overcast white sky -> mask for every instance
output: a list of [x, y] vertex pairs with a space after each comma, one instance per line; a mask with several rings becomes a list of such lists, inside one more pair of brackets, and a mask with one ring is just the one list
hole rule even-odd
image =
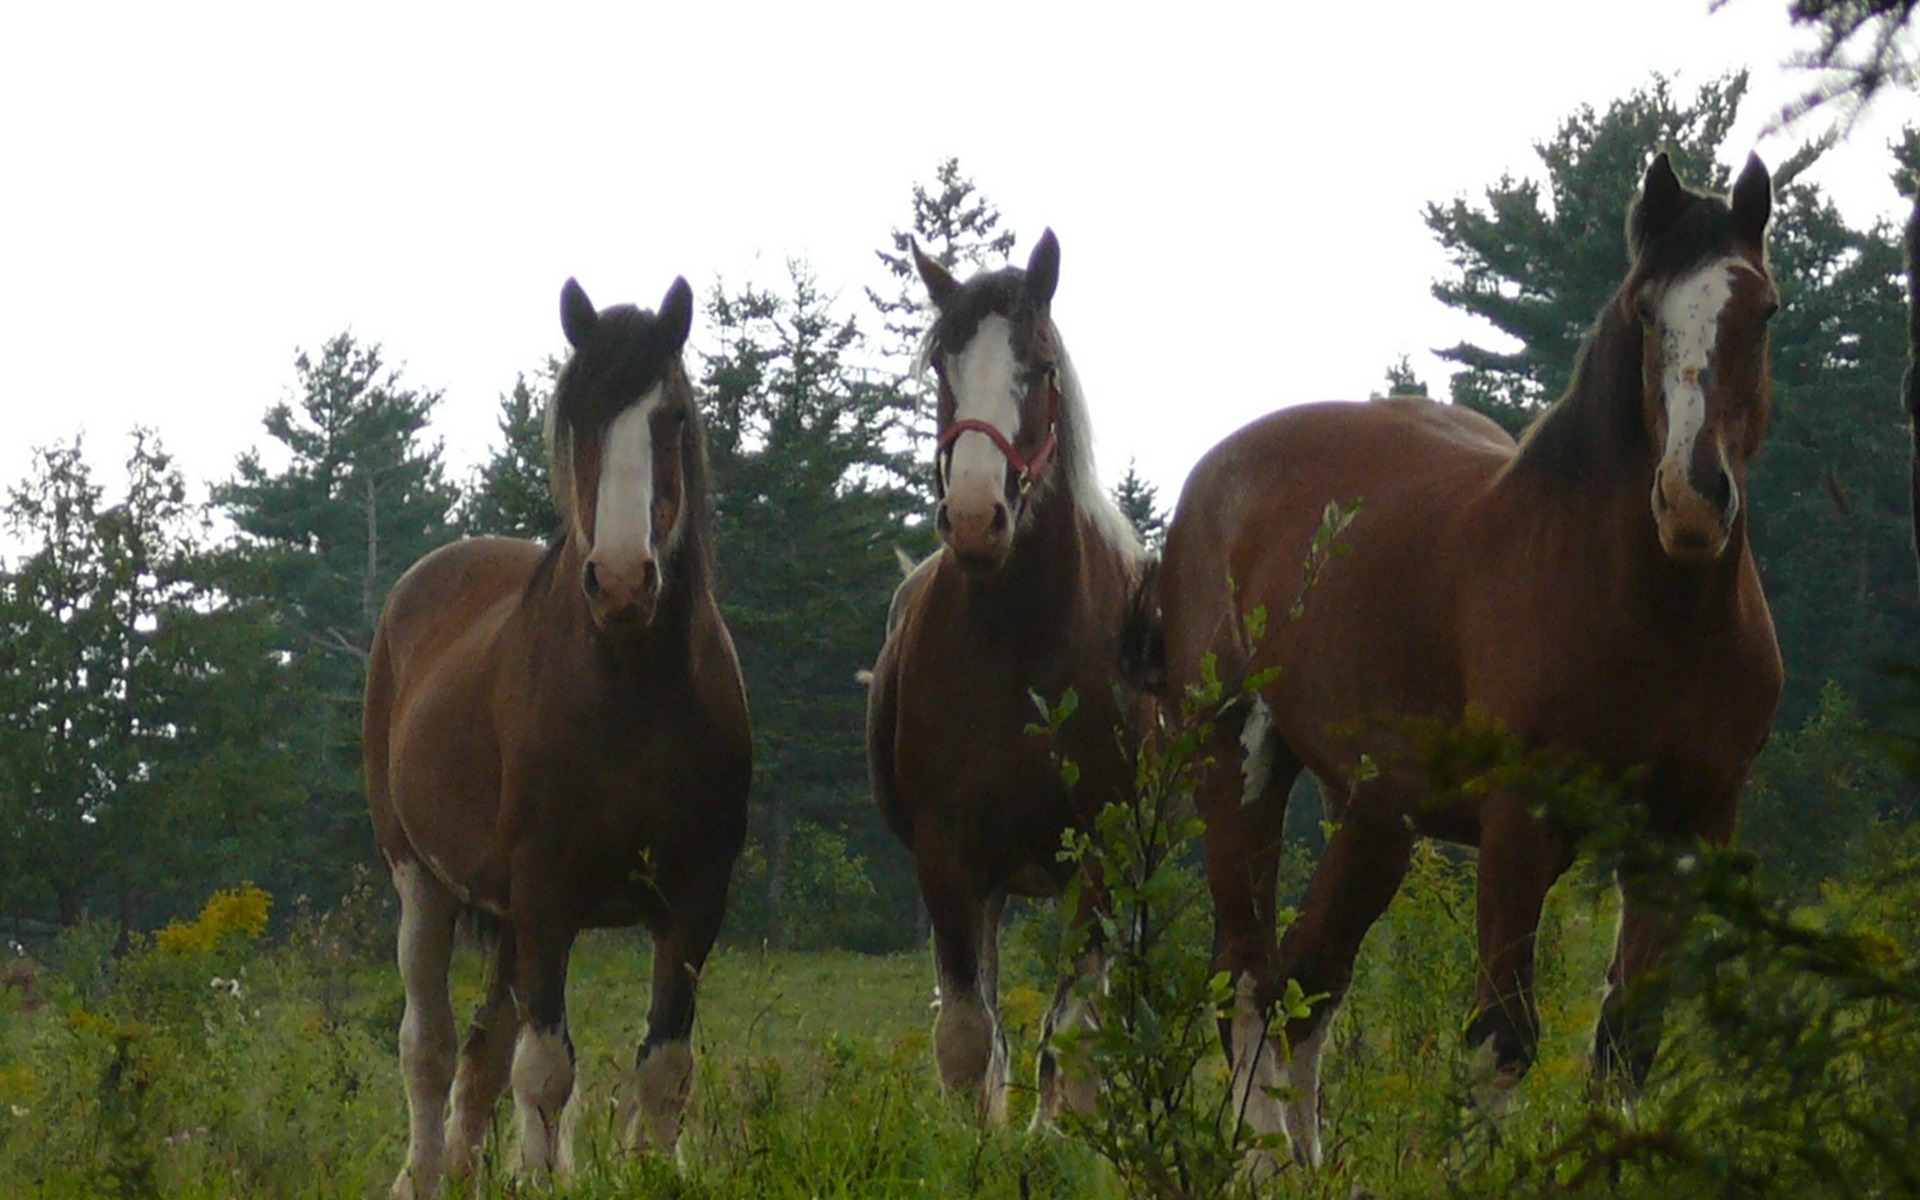
[[[1780, 0], [1741, 0], [1711, 16], [1704, 0], [1485, 0], [1348, 5], [1218, 4], [726, 2], [432, 6], [348, 1], [323, 4], [10, 4], [0, 9], [0, 387], [5, 389], [0, 485], [25, 475], [32, 448], [83, 431], [96, 464], [119, 462], [134, 423], [155, 427], [195, 482], [227, 477], [269, 404], [291, 394], [293, 355], [344, 329], [382, 345], [413, 385], [445, 391], [436, 425], [459, 477], [486, 453], [500, 392], [563, 346], [556, 313], [560, 283], [576, 274], [597, 303], [655, 303], [676, 273], [696, 286], [778, 279], [788, 256], [804, 256], [850, 312], [882, 277], [871, 250], [907, 218], [910, 187], [951, 154], [1000, 207], [1022, 259], [1046, 224], [1064, 247], [1055, 313], [1086, 387], [1109, 481], [1134, 457], [1169, 502], [1198, 454], [1251, 417], [1289, 401], [1366, 395], [1401, 354], [1442, 394], [1446, 371], [1427, 351], [1487, 332], [1446, 312], [1427, 291], [1446, 266], [1420, 216], [1425, 203], [1478, 192], [1502, 173], [1535, 174], [1533, 148], [1580, 104], [1600, 108], [1664, 71], [1687, 93], [1728, 68], [1751, 67], [1756, 85], [1729, 158], [1755, 147], [1773, 164], [1803, 135], [1755, 141], [1770, 111], [1806, 83], [1777, 66], [1796, 44]], [[1917, 107], [1908, 97], [1886, 104], [1813, 175], [1856, 223], [1896, 211], [1887, 141]]]

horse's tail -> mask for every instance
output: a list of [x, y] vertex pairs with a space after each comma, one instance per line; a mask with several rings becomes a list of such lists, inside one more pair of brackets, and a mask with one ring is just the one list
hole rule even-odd
[[1139, 691], [1157, 696], [1165, 696], [1168, 686], [1164, 618], [1161, 610], [1159, 582], [1162, 561], [1156, 556], [1147, 560], [1140, 578], [1127, 602], [1120, 630], [1120, 676], [1130, 686]]

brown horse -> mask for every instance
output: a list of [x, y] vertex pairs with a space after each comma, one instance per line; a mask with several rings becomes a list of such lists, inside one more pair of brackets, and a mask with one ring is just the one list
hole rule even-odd
[[[1783, 681], [1779, 650], [1747, 540], [1745, 475], [1768, 421], [1767, 320], [1779, 302], [1764, 252], [1771, 179], [1753, 158], [1725, 201], [1685, 190], [1663, 154], [1652, 163], [1627, 223], [1632, 266], [1583, 348], [1570, 390], [1516, 444], [1488, 420], [1461, 408], [1414, 399], [1287, 408], [1244, 427], [1208, 454], [1190, 475], [1171, 525], [1159, 582], [1170, 686], [1193, 687], [1209, 654], [1228, 688], [1280, 668], [1215, 736], [1215, 766], [1198, 794], [1216, 914], [1216, 964], [1236, 979], [1240, 1005], [1224, 1027], [1241, 1112], [1256, 1132], [1287, 1132], [1297, 1160], [1318, 1162], [1317, 1069], [1330, 1016], [1348, 985], [1361, 939], [1399, 887], [1416, 834], [1479, 846], [1479, 994], [1467, 1041], [1476, 1048], [1484, 1102], [1505, 1094], [1529, 1065], [1537, 1044], [1532, 952], [1544, 895], [1574, 858], [1577, 829], [1536, 815], [1534, 797], [1515, 791], [1442, 788], [1406, 751], [1409, 724], [1495, 720], [1524, 745], [1634, 777], [1649, 830], [1673, 841], [1727, 842], [1748, 768], [1767, 736]], [[1679, 926], [1647, 878], [1624, 877], [1620, 933], [1596, 1043], [1596, 1071], [1643, 1080], [1660, 1037], [1657, 1008], [1625, 1004], [1629, 990]], [[1296, 921], [1275, 944], [1275, 875], [1286, 796], [1303, 765], [1317, 774], [1337, 823]], [[1267, 1016], [1288, 979], [1329, 998], [1270, 1041]], [[1357, 507], [1340, 554], [1320, 554], [1315, 582], [1303, 584], [1330, 503]], [[1256, 608], [1273, 615], [1269, 634], [1250, 645]]]
[[[912, 853], [933, 930], [940, 1008], [935, 1037], [940, 1078], [948, 1090], [972, 1095], [986, 1120], [1004, 1119], [1008, 1051], [997, 1013], [998, 922], [1009, 894], [1056, 895], [1070, 875], [1058, 860], [1064, 830], [1081, 825], [1131, 783], [1131, 767], [1115, 738], [1124, 716], [1114, 693], [1120, 619], [1144, 560], [1135, 532], [1097, 485], [1085, 401], [1049, 309], [1059, 272], [1059, 245], [1049, 229], [1038, 242], [1025, 269], [1008, 268], [961, 283], [914, 248], [915, 261], [937, 313], [922, 350], [938, 381], [937, 528], [944, 548], [912, 574], [897, 593], [869, 695], [868, 752], [873, 793], [888, 825]], [[1042, 1050], [1040, 1118], [1090, 1102], [1090, 1080], [1065, 1077], [1050, 1051]], [[1037, 718], [1033, 696], [1055, 703], [1071, 688], [1080, 702], [1056, 746], [1026, 730]], [[1048, 1032], [1090, 1017], [1067, 979], [1046, 1022]], [[1065, 786], [1055, 752], [1080, 764], [1079, 784]], [[1080, 969], [1086, 977], [1099, 974], [1098, 955], [1088, 954]]]
[[[690, 1039], [698, 974], [721, 924], [730, 872], [744, 839], [751, 760], [749, 719], [735, 652], [712, 595], [704, 437], [680, 354], [690, 327], [693, 295], [683, 279], [671, 286], [657, 315], [626, 305], [597, 312], [573, 280], [562, 291], [561, 323], [572, 350], [546, 417], [556, 504], [567, 524], [551, 546], [487, 537], [444, 547], [412, 567], [387, 598], [369, 665], [364, 735], [372, 824], [401, 902], [398, 959], [407, 997], [399, 1044], [412, 1118], [408, 1160], [393, 1188], [397, 1195], [433, 1195], [444, 1171], [458, 1178], [472, 1173], [501, 1091], [511, 1080], [520, 1129], [520, 1174], [569, 1167], [561, 1120], [575, 1081], [563, 991], [573, 939], [583, 928], [645, 924], [654, 940], [651, 1009], [622, 1126], [628, 1146], [672, 1147], [692, 1079]], [[456, 914], [469, 905], [501, 925], [489, 987], [457, 1059], [447, 974]]]

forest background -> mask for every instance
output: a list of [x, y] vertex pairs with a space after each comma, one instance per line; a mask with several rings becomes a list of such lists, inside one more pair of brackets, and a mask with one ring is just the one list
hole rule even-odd
[[[76, 439], [38, 448], [31, 473], [5, 491], [8, 556], [0, 562], [0, 932], [28, 942], [87, 922], [119, 941], [197, 910], [210, 891], [251, 881], [279, 898], [278, 914], [329, 910], [374, 867], [360, 776], [359, 702], [365, 650], [386, 589], [420, 554], [462, 535], [551, 536], [540, 422], [558, 362], [537, 362], [501, 388], [496, 445], [473, 475], [456, 479], [429, 427], [441, 395], [407, 379], [394, 350], [342, 332], [295, 356], [286, 395], [263, 401], [263, 441], [220, 479], [187, 480], [151, 431], [114, 446]], [[1016, 242], [986, 190], [949, 158], [912, 189], [904, 221], [874, 238], [888, 285], [850, 293], [801, 259], [772, 287], [703, 282], [693, 357], [713, 459], [722, 606], [739, 646], [757, 727], [752, 837], [736, 875], [728, 938], [777, 947], [895, 951], [921, 940], [910, 862], [875, 818], [865, 781], [861, 670], [873, 660], [900, 559], [933, 550], [927, 526], [930, 407], [910, 367], [924, 315], [904, 254], [907, 236], [961, 274], [1008, 262]], [[1751, 495], [1752, 538], [1788, 665], [1788, 696], [1749, 790], [1741, 837], [1785, 888], [1807, 892], [1847, 871], [1886, 823], [1915, 816], [1916, 793], [1865, 735], [1894, 693], [1883, 668], [1920, 643], [1920, 608], [1907, 536], [1907, 420], [1897, 401], [1905, 358], [1905, 277], [1897, 229], [1853, 226], [1803, 174], [1827, 145], [1819, 141], [1778, 164], [1771, 252], [1785, 302], [1773, 332], [1774, 421]], [[1661, 77], [1601, 110], [1577, 110], [1538, 148], [1539, 178], [1493, 180], [1479, 196], [1432, 200], [1422, 213], [1452, 265], [1432, 294], [1504, 335], [1439, 350], [1456, 369], [1444, 392], [1518, 430], [1566, 385], [1579, 339], [1619, 282], [1625, 261], [1622, 215], [1652, 149], [1669, 148], [1683, 179], [1723, 189], [1747, 77], [1734, 74], [1684, 94]], [[1151, 543], [1173, 502], [1129, 468], [1116, 497]], [[1440, 391], [1400, 361], [1355, 394]], [[1920, 161], [1920, 138], [1909, 132], [1888, 159], [1906, 196]], [[1309, 849], [1317, 836], [1317, 806], [1297, 804], [1293, 829]]]

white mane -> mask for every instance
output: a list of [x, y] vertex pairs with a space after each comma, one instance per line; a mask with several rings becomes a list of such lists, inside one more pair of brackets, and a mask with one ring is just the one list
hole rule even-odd
[[1080, 383], [1069, 354], [1055, 327], [1059, 359], [1057, 369], [1060, 390], [1067, 417], [1062, 442], [1065, 481], [1077, 507], [1105, 541], [1136, 562], [1145, 557], [1145, 550], [1133, 525], [1101, 486], [1095, 458], [1091, 422]]

